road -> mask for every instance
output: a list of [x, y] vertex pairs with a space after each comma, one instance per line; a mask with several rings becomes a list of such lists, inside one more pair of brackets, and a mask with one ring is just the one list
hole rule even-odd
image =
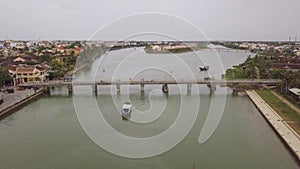
[[0, 106], [0, 113], [7, 107], [11, 106], [12, 105], [29, 96], [35, 93], [33, 90], [27, 89], [22, 91], [17, 90], [16, 89], [14, 93], [12, 93], [6, 94], [2, 92], [0, 92], [0, 95], [3, 95], [3, 102]]

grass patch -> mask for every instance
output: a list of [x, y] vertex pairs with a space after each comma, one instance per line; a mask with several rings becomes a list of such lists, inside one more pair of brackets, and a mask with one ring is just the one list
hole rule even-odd
[[300, 109], [300, 102], [298, 102], [293, 98], [291, 96], [284, 92], [282, 92], [279, 90], [275, 91], [282, 96], [287, 100], [293, 104], [295, 106]]
[[243, 68], [238, 66], [234, 68], [230, 68], [226, 70], [226, 74], [225, 75], [226, 79], [243, 79], [245, 78], [244, 71], [245, 70], [241, 69]]
[[144, 49], [146, 53], [160, 53], [158, 54], [163, 53], [168, 53], [166, 54], [170, 53], [168, 54], [175, 53], [184, 53], [193, 51], [193, 49], [189, 47], [185, 48], [172, 49], [166, 50], [155, 50], [150, 47], [147, 47]]
[[290, 125], [299, 135], [300, 133], [300, 116], [296, 111], [292, 109], [286, 104], [279, 99], [269, 91], [267, 90], [256, 90], [257, 94], [259, 94], [265, 101], [273, 109], [286, 121], [291, 121], [296, 122], [292, 125]]

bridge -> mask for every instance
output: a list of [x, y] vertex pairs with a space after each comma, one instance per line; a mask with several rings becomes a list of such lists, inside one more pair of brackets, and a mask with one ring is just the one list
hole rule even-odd
[[119, 80], [109, 81], [99, 80], [101, 81], [76, 81], [78, 80], [72, 81], [57, 81], [35, 82], [18, 84], [19, 87], [43, 87], [49, 91], [49, 87], [55, 87], [64, 86], [68, 87], [69, 93], [72, 93], [72, 86], [92, 86], [94, 92], [97, 94], [97, 86], [110, 85], [116, 85], [117, 92], [120, 92], [120, 85], [141, 85], [141, 92], [144, 92], [144, 85], [162, 85], [162, 89], [166, 94], [168, 91], [168, 85], [184, 84], [187, 85], [187, 92], [190, 93], [192, 85], [206, 84], [212, 92], [216, 89], [216, 85], [232, 85], [234, 90], [240, 85], [259, 85], [263, 84], [268, 85], [274, 85], [278, 84], [282, 82], [282, 80], [276, 79], [240, 79], [228, 80], [224, 79], [218, 80], [211, 79], [195, 80], [183, 80], [179, 81], [171, 80], [146, 80], [143, 79], [139, 80], [133, 80], [123, 81]]

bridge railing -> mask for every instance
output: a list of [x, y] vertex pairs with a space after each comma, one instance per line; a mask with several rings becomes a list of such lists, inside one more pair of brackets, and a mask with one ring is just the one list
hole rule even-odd
[[[279, 79], [233, 79], [229, 80], [223, 79], [220, 80], [216, 79], [212, 79], [206, 80], [208, 79], [204, 80], [182, 80], [178, 81], [162, 80], [157, 80], [143, 81], [143, 84], [165, 84], [163, 83], [172, 84], [207, 84], [211, 83], [222, 84], [230, 84], [234, 83], [249, 84], [261, 84], [265, 83], [266, 84], [276, 83], [280, 83], [283, 81]], [[104, 80], [98, 81], [90, 81], [92, 82], [85, 81], [79, 82], [81, 81], [73, 81], [75, 82], [67, 81], [69, 82], [57, 80], [59, 81], [32, 82], [30, 82], [17, 85], [20, 86], [49, 86], [70, 85], [102, 85], [121, 84], [121, 85], [128, 84], [137, 85], [142, 83], [142, 80], [128, 81], [129, 80], [119, 81], [121, 80], [113, 81], [102, 81]]]

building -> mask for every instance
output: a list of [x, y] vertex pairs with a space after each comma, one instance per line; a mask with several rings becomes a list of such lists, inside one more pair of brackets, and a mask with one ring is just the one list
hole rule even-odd
[[290, 90], [289, 88], [289, 93], [291, 97], [293, 97], [296, 101], [300, 101], [300, 89], [298, 88], [291, 88]]
[[19, 66], [9, 66], [9, 71], [13, 78], [14, 85], [18, 85], [17, 84], [30, 82], [43, 81], [47, 80], [48, 76], [49, 76], [48, 72], [49, 68], [39, 65], [30, 66], [26, 65], [21, 65]]
[[18, 57], [14, 59], [13, 62], [26, 62], [26, 59], [25, 59], [21, 57]]

